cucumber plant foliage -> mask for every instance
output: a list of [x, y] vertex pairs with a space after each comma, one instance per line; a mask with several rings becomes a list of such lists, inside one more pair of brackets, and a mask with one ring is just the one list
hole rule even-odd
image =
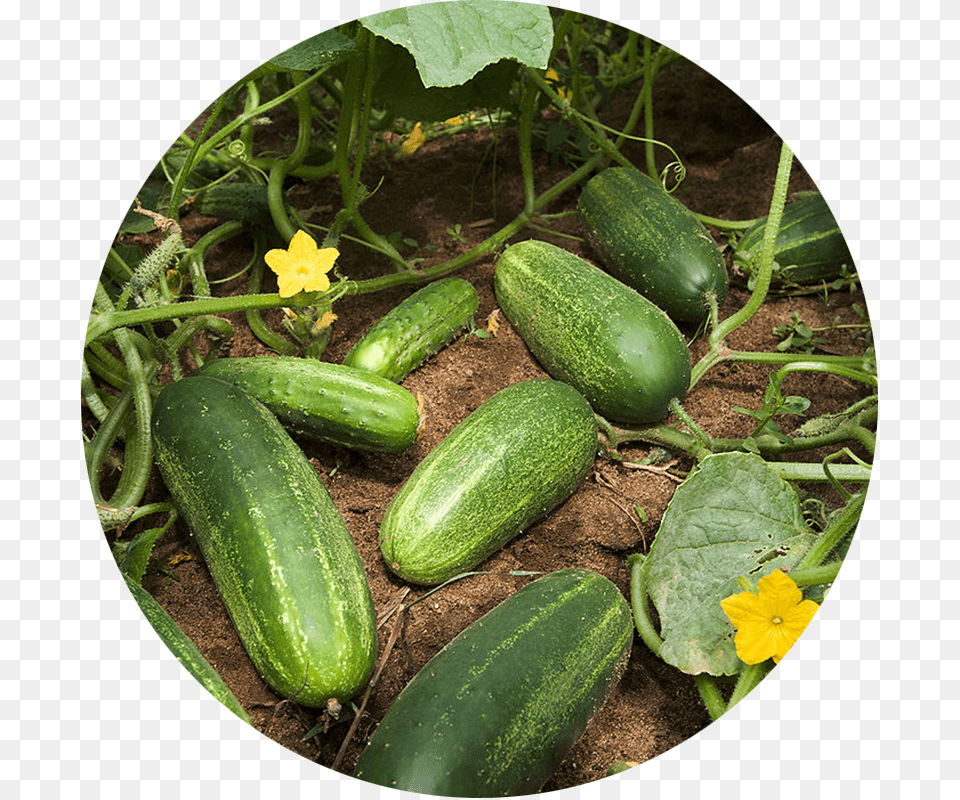
[[719, 602], [738, 591], [738, 577], [742, 575], [754, 582], [776, 569], [794, 567], [817, 538], [804, 521], [796, 490], [757, 455], [746, 453], [721, 453], [706, 457], [673, 495], [644, 565], [647, 590], [660, 615], [662, 644], [659, 655], [666, 662], [689, 674], [729, 675], [739, 673], [743, 666], [735, 649], [730, 625]]

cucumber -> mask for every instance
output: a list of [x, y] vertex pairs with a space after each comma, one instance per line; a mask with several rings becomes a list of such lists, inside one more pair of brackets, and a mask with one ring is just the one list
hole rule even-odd
[[446, 278], [434, 282], [420, 289], [390, 311], [357, 342], [344, 359], [344, 364], [369, 370], [389, 380], [399, 383], [413, 370], [451, 341], [455, 335], [472, 321], [478, 306], [478, 297], [472, 285], [461, 278]]
[[242, 183], [215, 184], [197, 193], [192, 207], [200, 214], [215, 218], [239, 221], [253, 225], [273, 229], [274, 225], [268, 202], [268, 191], [266, 185]]
[[699, 324], [708, 314], [707, 296], [714, 296], [719, 307], [728, 294], [729, 282], [721, 252], [712, 237], [697, 217], [649, 176], [631, 168], [613, 167], [599, 173], [585, 185], [578, 202], [578, 213], [588, 239], [602, 259], [602, 266], [655, 303], [675, 321]]
[[476, 566], [569, 496], [585, 478], [596, 456], [597, 436], [595, 416], [586, 400], [569, 385], [550, 380], [531, 380], [507, 386], [474, 411], [420, 463], [387, 508], [379, 533], [381, 551], [388, 567], [399, 576], [416, 584], [435, 585]]
[[[794, 201], [785, 206], [780, 228], [775, 241], [773, 285], [809, 285], [831, 280], [841, 276], [845, 266], [850, 273], [854, 273], [854, 262], [844, 237], [822, 194], [815, 192], [799, 194]], [[734, 262], [748, 276], [752, 274], [759, 257], [766, 225], [766, 216], [744, 234], [735, 251]]]
[[127, 585], [142, 612], [161, 640], [194, 678], [215, 698], [245, 722], [252, 725], [252, 721], [235, 696], [226, 685], [222, 678], [203, 656], [195, 645], [180, 628], [154, 597], [139, 584], [128, 576], [124, 576]]
[[370, 678], [376, 657], [377, 637], [373, 603], [362, 563], [344, 523], [312, 466], [268, 408], [243, 391], [215, 378], [191, 376], [164, 387], [156, 399], [152, 427], [157, 465], [170, 493], [188, 523], [241, 640], [261, 677], [280, 695], [309, 707], [323, 707], [331, 697], [346, 703]]
[[342, 365], [323, 362], [311, 358], [259, 356], [255, 357], [218, 359], [206, 362], [195, 374], [220, 379], [239, 387], [265, 404], [285, 426], [297, 433], [348, 447], [388, 453], [400, 452], [414, 443], [419, 435], [421, 421], [418, 400], [409, 391], [374, 374]]
[[501, 310], [551, 377], [571, 384], [585, 396], [597, 413], [609, 419], [632, 424], [653, 422], [667, 416], [670, 400], [684, 396], [690, 384], [690, 355], [680, 331], [662, 310], [622, 282], [571, 253], [545, 242], [530, 239], [507, 248], [500, 257], [495, 270], [495, 291]]
[[601, 575], [582, 569], [564, 569], [528, 584], [465, 630], [428, 662], [397, 697], [361, 755], [354, 773], [361, 780], [406, 791], [454, 797], [494, 797], [536, 793], [551, 776], [619, 680], [629, 658], [634, 632], [629, 607], [617, 587]]

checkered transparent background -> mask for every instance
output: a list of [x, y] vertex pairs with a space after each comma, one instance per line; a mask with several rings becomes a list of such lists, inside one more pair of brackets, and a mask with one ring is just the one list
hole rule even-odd
[[[367, 800], [401, 795], [337, 775], [287, 751], [238, 722], [185, 673], [150, 629], [119, 579], [94, 517], [79, 437], [79, 363], [93, 287], [119, 220], [145, 176], [171, 142], [204, 107], [243, 74], [284, 48], [342, 21], [405, 4], [401, 2], [142, 0], [8, 1], [0, 6], [0, 177], [4, 257], [0, 278], [0, 333], [3, 367], [0, 379], [0, 491], [2, 495], [0, 614], [0, 796], [47, 797], [87, 790], [98, 797], [339, 796]], [[960, 437], [960, 365], [951, 350], [960, 338], [958, 218], [958, 6], [944, 2], [608, 0], [557, 3], [643, 31], [700, 63], [748, 101], [784, 137], [823, 190], [842, 225], [864, 280], [880, 359], [881, 413], [876, 467], [858, 538], [826, 605], [779, 669], [725, 719], [668, 753], [621, 776], [564, 792], [569, 797], [726, 797], [755, 792], [788, 797], [870, 795], [960, 796], [958, 642], [958, 458], [951, 454]]]

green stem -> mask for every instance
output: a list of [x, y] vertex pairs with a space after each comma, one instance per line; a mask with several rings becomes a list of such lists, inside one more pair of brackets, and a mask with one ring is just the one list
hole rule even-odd
[[211, 148], [209, 147], [204, 148], [202, 144], [220, 113], [225, 103], [226, 96], [222, 95], [217, 101], [211, 113], [205, 122], [198, 137], [192, 144], [185, 161], [180, 170], [172, 187], [170, 201], [166, 216], [175, 221], [179, 221], [179, 203], [187, 178], [192, 170], [194, 165], [204, 158]]
[[745, 305], [725, 320], [711, 332], [709, 342], [712, 348], [719, 347], [729, 334], [752, 318], [762, 305], [769, 289], [773, 268], [773, 259], [776, 236], [779, 231], [786, 199], [793, 158], [792, 152], [784, 141], [781, 147], [781, 151], [775, 183], [757, 271], [757, 280], [753, 292]]
[[723, 230], [737, 231], [738, 230], [746, 230], [754, 226], [761, 218], [753, 220], [735, 221], [725, 220], [697, 213], [694, 215], [704, 224]]
[[[251, 330], [258, 339], [280, 355], [294, 355], [298, 348], [294, 344], [273, 331], [265, 324], [259, 309], [251, 309], [246, 312], [246, 320]], [[258, 233], [255, 242], [255, 254], [256, 260], [248, 286], [248, 296], [257, 295], [261, 289], [264, 270], [264, 262], [261, 254], [264, 248], [263, 235]]]
[[[276, 163], [270, 170], [267, 186], [268, 204], [273, 222], [280, 234], [289, 242], [297, 232], [285, 210], [283, 187], [287, 174], [301, 164], [309, 152], [312, 132], [312, 108], [308, 88], [303, 88], [293, 97], [298, 119], [298, 129], [297, 140], [293, 150], [288, 157]], [[302, 84], [306, 74], [301, 72], [293, 72], [294, 80]]]
[[673, 412], [689, 430], [695, 439], [708, 451], [712, 450], [712, 441], [709, 436], [684, 409], [678, 398], [674, 398], [669, 402], [669, 407]]
[[235, 220], [231, 220], [220, 225], [202, 236], [190, 249], [184, 257], [184, 261], [188, 268], [191, 278], [193, 289], [192, 293], [194, 297], [207, 298], [211, 296], [209, 283], [204, 266], [204, 260], [210, 249], [240, 234], [243, 230], [244, 226], [242, 222]]
[[847, 533], [857, 525], [862, 512], [866, 495], [866, 488], [854, 496], [842, 511], [835, 518], [817, 540], [798, 565], [796, 570], [801, 570], [822, 565], [830, 553]]
[[833, 583], [838, 575], [842, 562], [838, 561], [832, 563], [819, 566], [791, 570], [789, 574], [790, 578], [799, 586], [812, 586]]
[[[735, 351], [727, 348], [721, 342], [709, 350], [692, 369], [691, 375], [690, 390], [694, 387], [712, 367], [724, 362], [735, 362], [780, 365], [795, 363], [810, 363], [810, 356], [803, 354], [774, 352]], [[873, 362], [868, 356], [851, 356], [823, 355], [817, 357], [816, 363], [828, 367], [849, 367], [857, 373], [856, 380], [868, 383], [877, 380], [869, 370]]]
[[524, 195], [524, 214], [532, 216], [536, 199], [531, 151], [532, 123], [536, 104], [537, 94], [532, 83], [526, 82], [524, 86], [521, 102], [521, 115], [519, 129], [519, 155]]
[[730, 710], [749, 694], [763, 679], [769, 672], [771, 668], [767, 665], [767, 661], [760, 664], [747, 665], [740, 674], [738, 681], [727, 705], [727, 710]]
[[871, 469], [855, 464], [843, 464], [831, 466], [829, 475], [822, 464], [786, 462], [767, 462], [767, 465], [785, 480], [797, 482], [831, 482], [830, 475], [837, 480], [845, 482], [867, 483], [871, 478]]
[[631, 604], [635, 624], [639, 634], [647, 646], [655, 655], [659, 655], [663, 642], [659, 634], [656, 630], [649, 615], [647, 591], [645, 585], [645, 577], [643, 573], [644, 556], [640, 554], [633, 554], [626, 560], [631, 574], [630, 590]]
[[[795, 372], [820, 372], [834, 375], [867, 384], [873, 387], [878, 387], [878, 381], [876, 376], [861, 369], [854, 369], [842, 363], [804, 360], [788, 362], [777, 371], [777, 380], [781, 381], [788, 374]], [[860, 357], [862, 366], [864, 358]]]
[[644, 64], [644, 87], [645, 91], [644, 102], [644, 133], [647, 140], [645, 144], [645, 154], [647, 170], [649, 174], [654, 180], [658, 180], [658, 172], [656, 166], [654, 147], [652, 141], [654, 133], [652, 86], [654, 75], [651, 42], [649, 38], [644, 35], [643, 40]]
[[710, 716], [712, 721], [716, 721], [728, 710], [726, 701], [723, 699], [716, 681], [712, 676], [706, 673], [702, 673], [693, 676], [696, 685], [699, 691], [704, 705]]
[[314, 73], [298, 84], [269, 101], [246, 113], [240, 115], [228, 124], [219, 130], [199, 147], [195, 161], [199, 161], [207, 156], [213, 148], [238, 129], [252, 120], [295, 97], [297, 93], [321, 77], [325, 70], [321, 69]]

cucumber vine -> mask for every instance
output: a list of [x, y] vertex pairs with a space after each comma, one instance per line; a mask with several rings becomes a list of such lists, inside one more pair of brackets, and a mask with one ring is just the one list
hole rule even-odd
[[[161, 232], [153, 251], [138, 255], [118, 242], [109, 253], [96, 290], [85, 339], [81, 387], [92, 430], [85, 444], [88, 475], [103, 528], [120, 536], [133, 523], [156, 514], [165, 520], [116, 548], [127, 573], [139, 582], [154, 543], [177, 519], [172, 504], [144, 502], [153, 460], [150, 420], [162, 373], [179, 380], [187, 354], [198, 366], [217, 354], [235, 337], [236, 311], [261, 342], [278, 354], [321, 358], [340, 298], [423, 284], [449, 275], [494, 254], [520, 233], [551, 232], [550, 204], [610, 164], [637, 167], [623, 151], [628, 142], [644, 143], [642, 168], [672, 192], [685, 177], [685, 167], [673, 147], [654, 138], [653, 89], [660, 74], [682, 57], [634, 32], [620, 39], [590, 26], [583, 14], [557, 11], [549, 56], [553, 74], [529, 64], [517, 65], [501, 108], [464, 107], [446, 123], [447, 134], [480, 124], [515, 129], [523, 202], [520, 212], [480, 242], [441, 262], [423, 266], [423, 247], [414, 258], [403, 255], [403, 237], [374, 230], [365, 217], [364, 204], [376, 190], [363, 183], [411, 128], [428, 139], [438, 128], [403, 116], [378, 90], [381, 39], [362, 21], [339, 27], [336, 39], [323, 39], [291, 68], [281, 56], [256, 69], [216, 100], [196, 134], [184, 133], [162, 162], [163, 190], [147, 213]], [[703, 430], [678, 398], [671, 406], [676, 422], [628, 428], [597, 417], [602, 456], [624, 464], [620, 446], [639, 441], [700, 462], [712, 454], [742, 451], [758, 454], [784, 479], [825, 483], [837, 488], [845, 503], [792, 576], [799, 582], [830, 583], [837, 573], [829, 555], [857, 523], [871, 469], [852, 449], [874, 456], [877, 408], [875, 356], [840, 356], [816, 352], [821, 329], [806, 326], [798, 316], [780, 331], [777, 352], [746, 352], [731, 347], [731, 335], [754, 317], [770, 294], [775, 242], [786, 200], [794, 154], [783, 144], [771, 196], [766, 230], [746, 303], [724, 319], [713, 301], [703, 338], [707, 349], [692, 368], [691, 390], [721, 364], [762, 364], [772, 369], [760, 409], [736, 409], [756, 421], [751, 434], [738, 440], [715, 437]], [[301, 229], [322, 232], [322, 247], [363, 247], [386, 267], [381, 274], [356, 280], [335, 272], [329, 289], [284, 296], [263, 290], [265, 252], [286, 247]], [[192, 243], [186, 243], [178, 220], [204, 188], [235, 183], [265, 186], [267, 226], [226, 218]], [[801, 420], [792, 431], [781, 431], [784, 419], [800, 420], [810, 402], [783, 392], [790, 375], [810, 372], [838, 376], [867, 388], [868, 396], [839, 413]], [[295, 207], [286, 193], [291, 181], [325, 182], [337, 193], [340, 202], [329, 228], [309, 222], [311, 209]], [[747, 666], [727, 699], [708, 674], [694, 677], [711, 717], [717, 718], [758, 684], [769, 668]], [[209, 252], [243, 236], [252, 240], [253, 257], [226, 279], [210, 280], [204, 263]], [[655, 654], [662, 643], [648, 612], [641, 554], [629, 558], [633, 608], [640, 636]], [[296, 135], [285, 153], [260, 143], [264, 124], [282, 110], [296, 119]], [[540, 185], [535, 168], [538, 145], [570, 167], [553, 185]], [[633, 92], [629, 113], [619, 129], [601, 120], [602, 110], [614, 93]], [[757, 220], [729, 220], [698, 214], [701, 221], [735, 236]], [[284, 331], [271, 330], [261, 312], [283, 308]], [[226, 297], [213, 293], [218, 284], [243, 280], [244, 290]], [[830, 453], [813, 464], [791, 460], [792, 454], [816, 450]], [[460, 223], [447, 230], [453, 245], [468, 248]], [[658, 171], [654, 148], [666, 147], [674, 160]], [[474, 327], [468, 332], [482, 338], [497, 330], [493, 318], [488, 331]]]

